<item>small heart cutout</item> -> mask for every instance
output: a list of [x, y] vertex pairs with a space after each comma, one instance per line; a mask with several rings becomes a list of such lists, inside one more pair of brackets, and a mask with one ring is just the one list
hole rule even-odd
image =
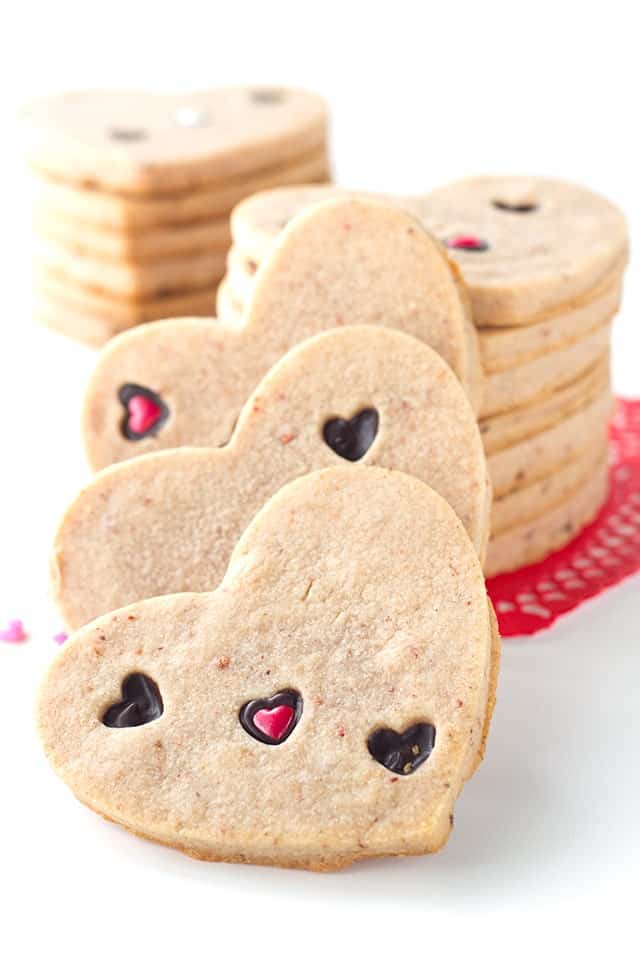
[[447, 239], [445, 242], [448, 248], [453, 249], [471, 252], [483, 252], [489, 249], [489, 245], [487, 241], [472, 234], [459, 234]]
[[122, 424], [122, 433], [128, 439], [134, 441], [156, 434], [169, 415], [168, 408], [159, 395], [150, 389], [134, 384], [126, 384], [120, 388], [118, 395], [120, 401], [125, 409], [125, 414]]
[[389, 728], [379, 728], [370, 735], [367, 741], [369, 752], [376, 761], [394, 773], [404, 775], [412, 773], [423, 763], [428, 759], [434, 747], [436, 731], [433, 725], [427, 722], [414, 724], [401, 733]]
[[538, 203], [530, 202], [513, 203], [496, 199], [492, 201], [493, 207], [503, 212], [522, 213], [528, 213], [535, 212], [538, 208]]
[[302, 697], [295, 690], [287, 689], [275, 694], [271, 697], [249, 701], [242, 708], [239, 715], [241, 725], [252, 737], [266, 744], [275, 745], [282, 743], [290, 736], [298, 722], [302, 713]]
[[143, 725], [159, 718], [163, 713], [163, 703], [158, 686], [150, 677], [141, 673], [132, 673], [125, 678], [122, 684], [122, 700], [109, 707], [103, 715], [102, 722], [106, 727], [117, 728], [131, 727]]
[[340, 418], [333, 418], [325, 422], [323, 430], [323, 437], [328, 446], [337, 454], [345, 459], [354, 462], [360, 460], [367, 452], [375, 440], [378, 431], [379, 419], [378, 412], [372, 408], [368, 408], [361, 411], [348, 420]]

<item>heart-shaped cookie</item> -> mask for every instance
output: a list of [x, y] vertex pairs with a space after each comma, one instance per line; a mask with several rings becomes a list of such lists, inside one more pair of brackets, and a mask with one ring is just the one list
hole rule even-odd
[[[285, 483], [315, 469], [353, 461], [401, 470], [423, 479], [448, 501], [461, 520], [479, 555], [483, 556], [489, 529], [490, 488], [480, 433], [463, 389], [443, 360], [423, 342], [385, 327], [351, 326], [318, 335], [294, 348], [268, 373], [244, 407], [230, 443], [221, 449], [174, 449], [131, 459], [99, 472], [69, 507], [58, 530], [52, 556], [52, 591], [67, 623], [76, 628], [101, 613], [145, 597], [187, 590], [203, 591], [215, 587], [224, 573], [231, 552], [243, 530], [262, 505]], [[174, 416], [189, 425], [189, 411], [178, 407], [175, 395], [169, 393], [167, 427]], [[194, 322], [184, 320], [180, 332], [181, 343], [190, 342]], [[139, 439], [134, 446], [144, 446], [149, 440]]]
[[[527, 325], [547, 318], [550, 312], [567, 311], [623, 269], [628, 258], [629, 238], [624, 215], [611, 201], [581, 186], [549, 178], [483, 176], [456, 181], [420, 196], [385, 198], [416, 215], [427, 230], [440, 240], [458, 265], [469, 292], [474, 323], [479, 327]], [[257, 265], [269, 254], [285, 224], [312, 205], [341, 193], [336, 186], [282, 188], [257, 194], [242, 202], [232, 213], [232, 230], [235, 247]]]
[[312, 93], [286, 88], [234, 87], [181, 95], [170, 95], [125, 91], [77, 91], [31, 103], [22, 113], [22, 129], [27, 159], [35, 168], [50, 175], [97, 189], [134, 194], [169, 194], [200, 187], [295, 158], [325, 143], [328, 112], [323, 99]]
[[[84, 432], [89, 461], [96, 469], [144, 452], [183, 445], [216, 446], [228, 441], [245, 400], [271, 366], [294, 345], [321, 331], [349, 324], [364, 323], [394, 327], [431, 345], [452, 368], [475, 406], [479, 405], [480, 375], [476, 335], [469, 318], [465, 295], [441, 248], [408, 213], [373, 201], [336, 199], [316, 207], [292, 222], [259, 272], [254, 296], [243, 325], [233, 328], [211, 321], [165, 321], [140, 327], [114, 339], [102, 352], [88, 389], [84, 413]], [[119, 391], [127, 383], [138, 384], [156, 393], [172, 412], [160, 430], [134, 444], [122, 431]]]
[[[492, 705], [499, 649], [478, 556], [460, 522], [445, 501], [421, 481], [396, 471], [350, 465], [307, 475], [279, 491], [256, 516], [234, 550], [226, 576], [215, 593], [175, 595], [147, 600], [103, 616], [69, 638], [50, 668], [38, 699], [39, 732], [50, 763], [83, 803], [138, 834], [203, 858], [330, 870], [370, 856], [426, 853], [441, 848], [451, 830], [453, 803], [481, 757]], [[132, 674], [147, 677], [157, 688], [163, 707], [160, 717], [123, 729], [104, 724], [112, 705], [120, 700], [123, 681]], [[289, 713], [255, 723], [258, 711], [291, 705], [296, 723]], [[294, 700], [269, 703], [274, 693]]]

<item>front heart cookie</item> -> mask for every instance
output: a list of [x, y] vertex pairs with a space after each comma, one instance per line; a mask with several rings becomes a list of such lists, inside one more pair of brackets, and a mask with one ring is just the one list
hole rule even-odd
[[[440, 245], [410, 215], [394, 207], [367, 200], [334, 199], [303, 213], [288, 227], [259, 271], [252, 300], [242, 324], [234, 327], [211, 321], [163, 321], [139, 327], [113, 339], [101, 354], [85, 397], [84, 436], [88, 459], [95, 470], [145, 452], [183, 445], [212, 447], [227, 443], [245, 401], [269, 369], [292, 347], [315, 334], [347, 325], [369, 324], [395, 328], [429, 344], [445, 360], [461, 382], [475, 409], [479, 406], [482, 386], [476, 335], [471, 322], [466, 296]], [[135, 383], [155, 392], [171, 391], [171, 415], [158, 430], [134, 443], [122, 432], [119, 393], [124, 383]]]
[[[57, 534], [52, 555], [52, 592], [67, 623], [74, 629], [98, 615], [144, 597], [189, 590], [203, 591], [215, 587], [222, 577], [232, 550], [245, 527], [267, 499], [286, 483], [310, 471], [351, 461], [401, 470], [423, 479], [447, 500], [461, 520], [481, 558], [485, 552], [490, 520], [490, 486], [480, 433], [471, 408], [458, 381], [435, 351], [411, 337], [386, 327], [352, 326], [318, 335], [293, 349], [268, 373], [244, 407], [230, 443], [221, 449], [178, 449], [140, 456], [97, 473], [67, 510]], [[188, 343], [202, 321], [180, 321], [179, 340]], [[159, 435], [186, 414], [171, 395], [171, 417], [162, 425]]]
[[[70, 637], [51, 666], [41, 690], [38, 707], [39, 732], [50, 763], [83, 803], [136, 833], [202, 858], [331, 869], [371, 856], [426, 853], [440, 848], [450, 833], [454, 801], [481, 758], [493, 702], [498, 656], [497, 638], [480, 564], [462, 525], [446, 502], [422, 482], [397, 471], [347, 464], [304, 476], [273, 496], [248, 527], [234, 550], [223, 584], [214, 593], [174, 595], [146, 600], [103, 616]], [[134, 674], [151, 679], [164, 706], [158, 718], [124, 729], [103, 723], [111, 706], [121, 701], [124, 680]]]

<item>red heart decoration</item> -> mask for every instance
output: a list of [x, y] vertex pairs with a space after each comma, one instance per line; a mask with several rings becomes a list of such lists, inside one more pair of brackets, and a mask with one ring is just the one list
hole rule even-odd
[[485, 240], [470, 234], [460, 234], [446, 240], [447, 247], [454, 249], [471, 251], [476, 252], [481, 252], [487, 250], [489, 245]]
[[277, 741], [282, 739], [289, 729], [294, 719], [295, 710], [290, 706], [282, 704], [271, 709], [264, 708], [257, 711], [253, 716], [253, 724], [259, 731], [273, 740]]
[[139, 394], [130, 398], [127, 406], [129, 417], [129, 427], [131, 431], [140, 434], [144, 433], [157, 423], [162, 413], [161, 407], [149, 398]]

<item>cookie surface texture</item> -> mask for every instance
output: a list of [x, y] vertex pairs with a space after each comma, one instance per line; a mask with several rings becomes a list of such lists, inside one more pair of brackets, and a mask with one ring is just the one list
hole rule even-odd
[[[183, 591], [203, 591], [215, 587], [224, 573], [232, 550], [245, 527], [271, 495], [288, 482], [312, 470], [350, 463], [385, 467], [418, 476], [446, 499], [458, 516], [482, 558], [489, 533], [490, 487], [480, 434], [473, 413], [460, 384], [441, 358], [427, 345], [388, 327], [352, 326], [323, 333], [295, 347], [276, 364], [246, 403], [230, 443], [221, 449], [183, 448], [136, 457], [98, 472], [67, 510], [57, 534], [52, 555], [52, 592], [67, 623], [74, 628], [107, 611], [146, 597]], [[121, 410], [129, 409], [124, 426], [132, 447], [145, 445], [144, 433], [164, 430], [166, 409], [160, 396], [131, 386], [120, 389]]]
[[70, 638], [51, 667], [40, 691], [38, 713], [40, 737], [52, 766], [83, 803], [138, 834], [204, 859], [263, 863], [327, 870], [367, 857], [424, 853], [440, 849], [450, 833], [454, 800], [481, 755], [492, 698], [494, 631], [482, 573], [475, 550], [451, 508], [425, 484], [398, 472], [349, 465], [305, 476], [277, 493], [253, 521], [234, 550], [223, 584], [212, 594], [182, 594], [144, 601], [98, 619]]
[[[292, 221], [258, 274], [254, 295], [243, 325], [232, 327], [211, 321], [183, 319], [145, 326], [116, 338], [101, 354], [85, 398], [84, 431], [89, 463], [96, 469], [144, 452], [182, 445], [217, 446], [228, 441], [243, 404], [269, 368], [295, 344], [325, 330], [358, 323], [394, 327], [425, 342], [443, 357], [460, 380], [475, 407], [479, 403], [482, 384], [475, 331], [470, 322], [466, 297], [441, 248], [409, 214], [369, 200], [329, 200]], [[161, 432], [133, 446], [121, 431], [122, 409], [117, 396], [124, 383], [136, 383], [161, 395], [172, 413]]]

